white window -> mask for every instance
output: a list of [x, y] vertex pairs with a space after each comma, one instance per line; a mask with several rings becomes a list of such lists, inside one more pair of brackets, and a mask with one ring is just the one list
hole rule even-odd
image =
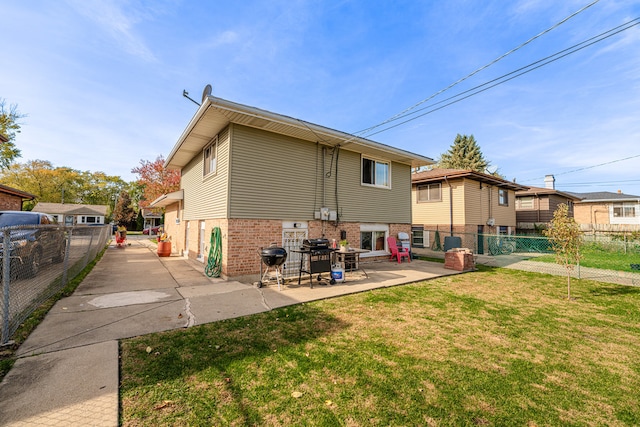
[[498, 192], [499, 205], [504, 206], [508, 206], [508, 190], [503, 189], [499, 189]]
[[215, 174], [216, 170], [217, 162], [217, 137], [215, 137], [213, 142], [204, 149], [203, 154], [203, 176], [206, 176], [210, 174]]
[[363, 249], [369, 250], [370, 252], [362, 254], [363, 257], [385, 255], [388, 253], [386, 248], [387, 244], [386, 240], [389, 235], [389, 227], [385, 224], [362, 224], [360, 228], [360, 248]]
[[362, 157], [362, 163], [361, 167], [362, 171], [361, 178], [361, 183], [364, 185], [369, 185], [379, 187], [390, 188], [390, 163], [388, 162]]
[[636, 215], [636, 205], [628, 203], [623, 203], [621, 204], [614, 204], [613, 209], [613, 216], [619, 218], [634, 218]]
[[425, 244], [428, 240], [428, 230], [426, 236], [426, 241], [425, 240], [425, 232], [423, 226], [412, 226], [412, 232], [411, 237], [412, 239], [411, 246], [416, 247], [423, 248]]
[[428, 202], [441, 201], [441, 182], [436, 184], [426, 184], [417, 186], [417, 203]]
[[520, 209], [534, 209], [534, 197], [532, 196], [527, 196], [525, 197], [521, 197], [516, 199], [517, 203], [517, 207]]

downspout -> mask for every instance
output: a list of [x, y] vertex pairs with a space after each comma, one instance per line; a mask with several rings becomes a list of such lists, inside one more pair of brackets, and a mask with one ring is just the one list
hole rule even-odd
[[449, 187], [449, 195], [450, 201], [449, 205], [450, 211], [450, 236], [453, 236], [453, 196], [452, 187], [447, 178], [447, 176], [444, 176], [445, 181]]

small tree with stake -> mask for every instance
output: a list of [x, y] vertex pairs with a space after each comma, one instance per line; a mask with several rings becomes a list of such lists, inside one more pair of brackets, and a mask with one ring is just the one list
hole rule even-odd
[[576, 264], [578, 264], [581, 257], [580, 252], [580, 248], [582, 244], [582, 234], [578, 225], [573, 217], [569, 216], [568, 204], [560, 204], [553, 214], [553, 218], [548, 228], [542, 233], [549, 238], [555, 254], [556, 263], [564, 266], [567, 272], [567, 299], [570, 299], [571, 272]]

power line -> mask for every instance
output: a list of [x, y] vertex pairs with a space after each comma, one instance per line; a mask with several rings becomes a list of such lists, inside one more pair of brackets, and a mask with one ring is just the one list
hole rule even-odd
[[468, 79], [520, 49], [566, 22], [577, 15], [599, 2], [599, 0], [596, 0], [591, 3], [578, 10], [535, 36], [529, 39], [515, 48], [512, 49], [485, 65], [477, 69], [471, 73], [419, 102], [384, 121], [368, 128], [355, 133], [357, 135], [365, 134], [372, 130], [405, 116], [412, 110], [425, 103], [444, 92], [450, 89]]
[[[424, 107], [418, 110], [396, 117], [393, 121], [412, 115], [429, 108], [431, 109], [421, 114], [367, 135], [369, 137], [394, 128], [434, 112], [483, 92], [556, 61], [606, 39], [640, 24], [640, 18], [636, 18], [617, 27], [611, 29], [591, 38], [551, 55], [516, 70], [457, 94], [446, 99]], [[377, 125], [368, 129], [374, 129], [381, 125]], [[432, 108], [440, 104], [445, 104], [436, 108]]]
[[[590, 166], [580, 168], [564, 172], [559, 173], [555, 173], [554, 176], [559, 176], [591, 169], [602, 166], [615, 163], [632, 159], [640, 157], [640, 154], [635, 155], [620, 159], [618, 159], [598, 164]], [[544, 178], [544, 176], [536, 178], [528, 179], [521, 182], [527, 182], [536, 181]]]
[[636, 183], [640, 183], [640, 180], [618, 180], [614, 181], [601, 181], [591, 182], [569, 183], [563, 183], [562, 186], [565, 187], [584, 187], [598, 185], [604, 185], [621, 184]]

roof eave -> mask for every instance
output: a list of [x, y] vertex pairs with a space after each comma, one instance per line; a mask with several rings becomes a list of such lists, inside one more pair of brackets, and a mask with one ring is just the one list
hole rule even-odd
[[[382, 155], [393, 161], [409, 165], [416, 168], [433, 164], [433, 159], [373, 141], [358, 137], [308, 122], [260, 109], [236, 103], [212, 96], [207, 96], [169, 154], [165, 163], [165, 167], [171, 169], [181, 169], [200, 151], [208, 144], [215, 135], [231, 123], [252, 127], [330, 146], [340, 146], [346, 150]], [[212, 108], [209, 123], [201, 123], [206, 117]], [[199, 127], [203, 129], [199, 135], [194, 132]]]

